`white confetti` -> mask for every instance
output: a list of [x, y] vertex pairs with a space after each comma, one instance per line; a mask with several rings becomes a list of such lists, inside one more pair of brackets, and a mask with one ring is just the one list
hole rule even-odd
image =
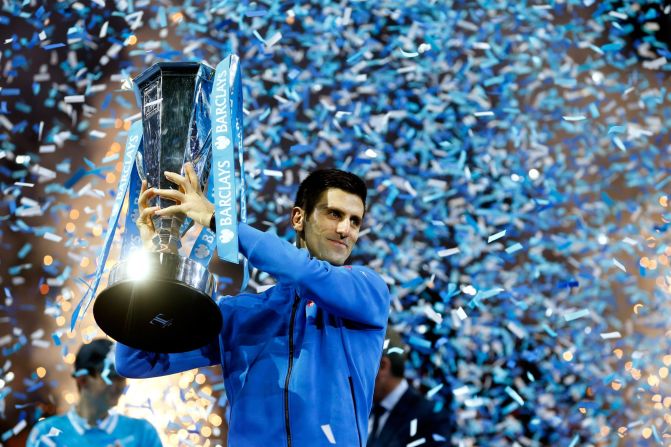
[[266, 169], [264, 169], [263, 172], [264, 175], [272, 177], [281, 178], [283, 177], [283, 172], [281, 171]]
[[473, 46], [474, 49], [489, 50], [491, 49], [491, 45], [489, 43], [485, 42], [475, 42], [474, 41]]
[[324, 424], [326, 425], [321, 425], [321, 428], [329, 442], [329, 443], [334, 444], [336, 444], [336, 442], [331, 428], [329, 424]]
[[69, 95], [64, 98], [65, 103], [82, 103], [86, 100], [85, 99], [84, 95]]
[[577, 115], [575, 116], [562, 116], [562, 118], [566, 121], [572, 122], [585, 120], [587, 116], [583, 115]]
[[458, 253], [460, 253], [460, 251], [459, 247], [455, 247], [451, 248], [445, 249], [439, 251], [438, 254], [439, 257], [448, 257]]
[[602, 339], [606, 340], [608, 339], [612, 339], [621, 338], [621, 336], [620, 332], [616, 331], [612, 332], [606, 333], [601, 333], [600, 335]]
[[488, 237], [488, 243], [494, 242], [495, 241], [505, 236], [506, 234], [506, 230], [503, 230]]
[[511, 254], [516, 252], [522, 249], [523, 248], [522, 244], [518, 243], [516, 243], [510, 246], [505, 249], [506, 253]]
[[270, 39], [266, 40], [265, 45], [266, 43], [266, 48], [270, 48], [271, 47], [281, 40], [282, 36], [281, 32], [278, 32], [274, 34]]
[[564, 317], [565, 321], [569, 322], [583, 317], [589, 316], [590, 313], [588, 309], [583, 309], [576, 311], [565, 314]]
[[511, 332], [519, 338], [522, 339], [526, 337], [526, 333], [523, 328], [522, 328], [518, 326], [514, 323], [513, 322], [509, 322], [506, 326]]
[[61, 236], [48, 232], [43, 235], [44, 239], [55, 242], [59, 242], [63, 239]]
[[25, 419], [23, 419], [17, 423], [12, 430], [13, 434], [16, 435], [24, 429], [27, 425], [27, 420]]
[[49, 341], [45, 340], [32, 340], [31, 343], [32, 345], [40, 348], [45, 349], [49, 348], [51, 345], [51, 343]]
[[103, 138], [107, 135], [106, 132], [104, 132], [97, 130], [91, 130], [90, 132], [90, 136], [94, 138], [102, 139]]
[[617, 259], [613, 258], [613, 262], [615, 266], [624, 272], [628, 272], [627, 271], [624, 265], [620, 263]]
[[643, 67], [647, 69], [653, 70], [657, 70], [663, 66], [667, 63], [667, 59], [665, 57], [661, 57], [651, 61], [644, 61], [643, 63]]
[[462, 386], [453, 390], [453, 394], [456, 396], [460, 396], [468, 394], [470, 391], [469, 387], [466, 385]]
[[461, 306], [459, 307], [456, 312], [458, 317], [462, 321], [468, 318], [468, 316]]
[[443, 388], [444, 384], [443, 385], [442, 383], [438, 385], [429, 390], [426, 395], [427, 399], [431, 399], [435, 394]]
[[615, 18], [622, 20], [628, 20], [629, 17], [625, 14], [617, 11], [611, 11], [607, 14]]
[[108, 162], [116, 160], [120, 157], [120, 155], [117, 151], [117, 153], [111, 154], [111, 155], [104, 158], [101, 161], [102, 164], [108, 163]]

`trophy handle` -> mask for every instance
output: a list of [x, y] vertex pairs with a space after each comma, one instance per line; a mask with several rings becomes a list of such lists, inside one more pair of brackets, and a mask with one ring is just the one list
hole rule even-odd
[[143, 156], [141, 152], [139, 150], [136, 154], [135, 164], [139, 177], [142, 181], [146, 181], [147, 180], [145, 172]]

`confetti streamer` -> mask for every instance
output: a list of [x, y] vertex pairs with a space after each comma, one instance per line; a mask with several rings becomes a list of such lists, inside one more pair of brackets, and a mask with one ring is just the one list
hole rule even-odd
[[330, 444], [336, 444], [336, 441], [331, 429], [330, 425], [326, 424], [327, 425], [322, 425], [321, 428], [323, 432]]

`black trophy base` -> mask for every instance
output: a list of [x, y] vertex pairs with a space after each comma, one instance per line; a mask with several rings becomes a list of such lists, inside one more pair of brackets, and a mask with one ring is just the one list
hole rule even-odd
[[216, 303], [206, 294], [177, 280], [161, 279], [150, 279], [138, 281], [127, 280], [115, 284], [102, 291], [95, 300], [93, 310], [94, 318], [101, 329], [112, 338], [125, 345], [141, 350], [162, 353], [174, 353], [190, 351], [206, 345], [217, 338], [222, 327], [222, 316]]

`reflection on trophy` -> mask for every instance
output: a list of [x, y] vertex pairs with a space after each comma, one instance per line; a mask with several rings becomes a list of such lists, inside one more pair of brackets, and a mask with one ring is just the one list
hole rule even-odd
[[[216, 287], [214, 276], [199, 262], [179, 255], [181, 233], [184, 229], [184, 215], [178, 216], [153, 216], [153, 222], [156, 232], [153, 242], [154, 252], [139, 251], [115, 265], [110, 272], [107, 288], [97, 296], [93, 310], [96, 321], [102, 330], [118, 341], [135, 348], [156, 352], [182, 352], [198, 348], [216, 337], [221, 328], [222, 318], [217, 306], [211, 297]], [[215, 71], [201, 63], [157, 63], [133, 80], [142, 107], [143, 156], [138, 158], [137, 167], [140, 177], [147, 180], [148, 186], [165, 189], [178, 187], [164, 177], [164, 171], [181, 172], [183, 164], [188, 161], [194, 165], [202, 189], [206, 186], [211, 164], [211, 127], [209, 113], [209, 101]], [[155, 196], [150, 206], [169, 207], [175, 202]]]

